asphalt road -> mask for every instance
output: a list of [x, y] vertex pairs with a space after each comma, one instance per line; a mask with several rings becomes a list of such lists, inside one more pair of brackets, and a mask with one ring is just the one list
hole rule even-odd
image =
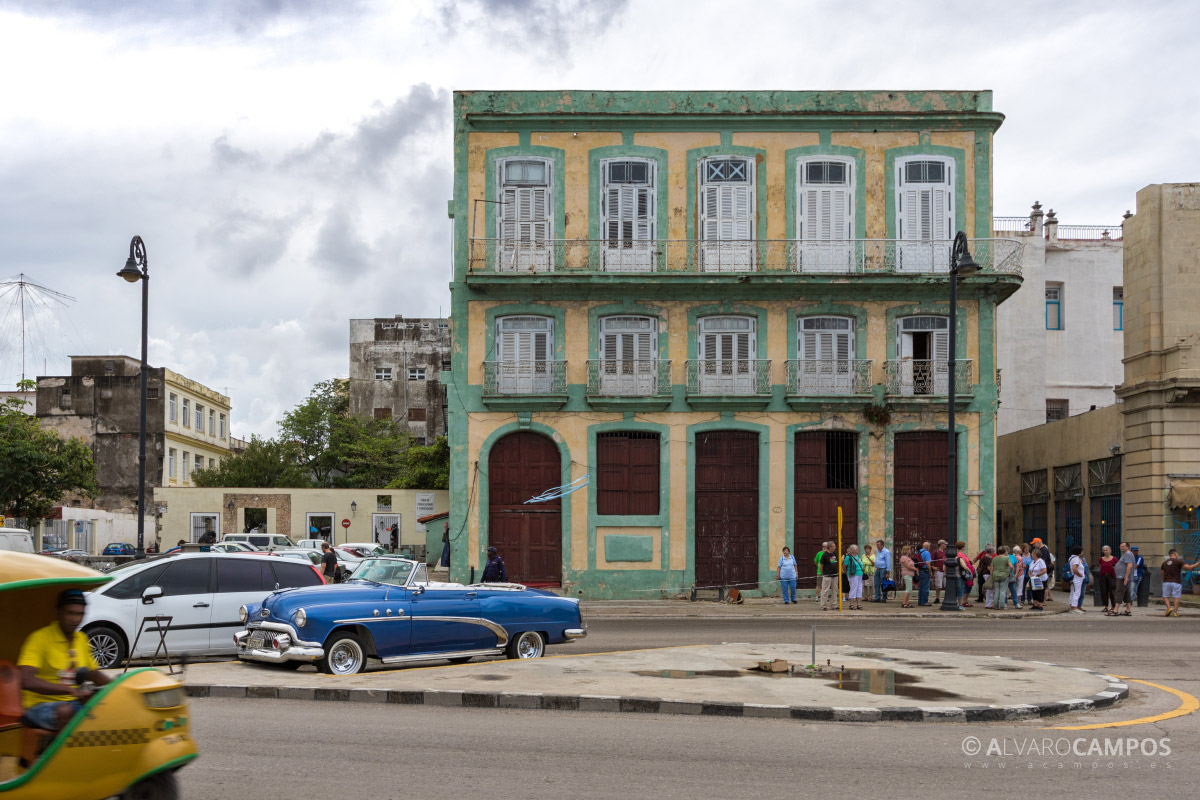
[[[1190, 792], [1200, 774], [1200, 715], [1090, 730], [1060, 731], [1048, 727], [1133, 722], [1177, 709], [1182, 699], [1162, 689], [1131, 682], [1131, 699], [1105, 711], [1033, 722], [982, 724], [825, 723], [653, 715], [459, 709], [268, 700], [193, 699], [190, 706], [201, 758], [181, 772], [185, 799], [253, 797], [263, 800], [352, 795], [375, 798], [478, 795], [528, 798], [743, 797], [758, 793], [872, 797], [899, 786], [939, 797], [995, 789], [1007, 797], [1062, 792], [1075, 796], [1169, 796]], [[1020, 620], [834, 620], [818, 625], [818, 641], [834, 644], [1004, 655], [1093, 668], [1200, 696], [1200, 673], [1196, 671], [1200, 617], [1111, 619], [1092, 614]], [[591, 620], [588, 640], [556, 650], [582, 653], [715, 642], [808, 642], [812, 626], [782, 619], [660, 619]], [[1136, 754], [1114, 753], [1135, 741]]]

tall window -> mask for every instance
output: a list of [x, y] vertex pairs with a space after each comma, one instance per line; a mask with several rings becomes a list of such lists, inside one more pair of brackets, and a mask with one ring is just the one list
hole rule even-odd
[[1048, 505], [1049, 498], [1047, 473], [1045, 469], [1021, 473], [1022, 535], [1022, 541], [1030, 542], [1037, 537], [1047, 541]]
[[601, 198], [605, 241], [604, 266], [605, 271], [645, 271], [653, 269], [656, 252], [656, 162], [639, 159], [604, 160], [601, 167], [604, 179]]
[[1046, 307], [1045, 312], [1045, 324], [1047, 330], [1060, 330], [1064, 329], [1062, 304], [1063, 298], [1063, 287], [1061, 283], [1046, 283], [1045, 290]]
[[554, 268], [550, 241], [554, 235], [552, 220], [552, 162], [546, 159], [521, 157], [501, 160], [497, 165], [500, 208], [498, 223], [497, 269], [504, 271], [548, 270]]
[[204, 434], [204, 406], [200, 404], [196, 404], [195, 409], [195, 432], [199, 434]]
[[178, 403], [178, 396], [174, 393], [170, 393], [168, 406], [169, 412], [169, 422], [174, 423], [177, 421]]
[[189, 465], [190, 455], [188, 451], [182, 451], [181, 468], [181, 477], [184, 482], [188, 481], [189, 477]]
[[847, 317], [804, 317], [797, 320], [797, 352], [799, 364], [796, 374], [798, 383], [795, 389], [798, 393], [845, 394], [854, 392], [855, 366], [852, 362], [855, 357], [854, 320]]
[[854, 223], [853, 160], [800, 159], [797, 171], [797, 195], [796, 236], [798, 240], [796, 268], [802, 271], [829, 272], [845, 272], [852, 268], [854, 252]]
[[700, 253], [702, 269], [706, 271], [748, 271], [754, 269], [755, 205], [754, 162], [750, 158], [729, 157], [716, 157], [702, 160], [699, 165], [699, 181]]
[[757, 376], [756, 318], [744, 316], [711, 316], [702, 318], [698, 322], [699, 389], [702, 394], [752, 394], [756, 392]]
[[215, 411], [209, 409], [208, 416], [208, 431], [209, 435], [215, 436], [216, 432]]
[[904, 395], [943, 394], [948, 392], [948, 363], [949, 327], [948, 318], [943, 316], [921, 315], [898, 319], [898, 344], [900, 393]]
[[616, 315], [600, 318], [600, 393], [606, 395], [618, 395], [641, 396], [653, 394], [657, 391], [658, 365], [657, 330], [658, 319], [646, 316]]
[[949, 270], [949, 245], [954, 236], [954, 163], [952, 159], [941, 159], [924, 156], [897, 159], [896, 190], [896, 228], [900, 241], [897, 268], [902, 271], [924, 272]]
[[226, 415], [222, 413], [219, 416], [219, 439], [226, 439]]
[[182, 402], [182, 421], [184, 427], [191, 427], [190, 408], [190, 399], [184, 398]]
[[1113, 329], [1119, 331], [1123, 331], [1123, 286], [1113, 287]]
[[176, 448], [169, 448], [168, 453], [168, 477], [172, 479], [176, 478], [176, 466], [177, 452]]
[[1069, 400], [1065, 399], [1046, 399], [1046, 422], [1050, 422], [1065, 419], [1069, 416]]
[[597, 433], [597, 513], [604, 515], [657, 515], [660, 510], [660, 445], [659, 434], [644, 432]]
[[197, 454], [195, 457], [195, 462], [194, 471], [199, 471], [204, 469], [204, 456]]
[[498, 317], [495, 341], [496, 352], [497, 388], [502, 393], [550, 393], [555, 366], [551, 361], [553, 353], [553, 318], [528, 315]]

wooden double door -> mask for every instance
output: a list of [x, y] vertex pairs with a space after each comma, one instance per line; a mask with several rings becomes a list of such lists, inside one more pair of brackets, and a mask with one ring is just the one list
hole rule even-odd
[[526, 505], [527, 500], [561, 484], [561, 458], [555, 443], [538, 433], [518, 432], [503, 437], [491, 449], [488, 461], [488, 544], [497, 548], [506, 565], [509, 581], [542, 587], [562, 585], [562, 542], [561, 499]]
[[798, 587], [804, 589], [816, 587], [816, 565], [814, 557], [825, 541], [838, 542], [837, 520], [839, 506], [843, 514], [842, 537], [843, 550], [858, 541], [857, 500], [858, 446], [856, 433], [851, 431], [817, 431], [797, 434], [794, 443], [794, 527], [794, 554], [798, 568]]
[[945, 539], [948, 529], [947, 436], [945, 432], [919, 431], [895, 434], [893, 455], [894, 481], [893, 526], [895, 559], [897, 564], [903, 545], [912, 545], [914, 556], [924, 540], [935, 544], [940, 539]]
[[757, 588], [759, 560], [759, 436], [756, 432], [736, 431], [711, 431], [697, 434], [695, 445], [695, 582], [698, 587], [734, 587], [745, 590]]

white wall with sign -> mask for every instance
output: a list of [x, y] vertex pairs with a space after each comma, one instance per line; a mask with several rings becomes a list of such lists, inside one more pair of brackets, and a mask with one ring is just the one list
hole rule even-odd
[[[435, 494], [431, 492], [418, 492], [415, 497], [415, 501], [416, 515], [417, 519], [432, 514], [436, 512], [436, 507]], [[422, 533], [426, 533], [426, 525], [418, 521], [416, 524], [416, 531]]]

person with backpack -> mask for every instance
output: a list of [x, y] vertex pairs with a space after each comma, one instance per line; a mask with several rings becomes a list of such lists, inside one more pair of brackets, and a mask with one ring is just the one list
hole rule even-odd
[[1076, 545], [1070, 549], [1070, 557], [1068, 563], [1071, 579], [1070, 600], [1070, 613], [1085, 613], [1082, 604], [1083, 585], [1086, 578], [1086, 569], [1082, 556], [1082, 547]]
[[847, 602], [847, 609], [862, 610], [863, 578], [863, 565], [857, 544], [851, 544], [848, 548], [846, 554], [843, 558], [843, 564], [844, 574], [848, 577], [849, 588]]

